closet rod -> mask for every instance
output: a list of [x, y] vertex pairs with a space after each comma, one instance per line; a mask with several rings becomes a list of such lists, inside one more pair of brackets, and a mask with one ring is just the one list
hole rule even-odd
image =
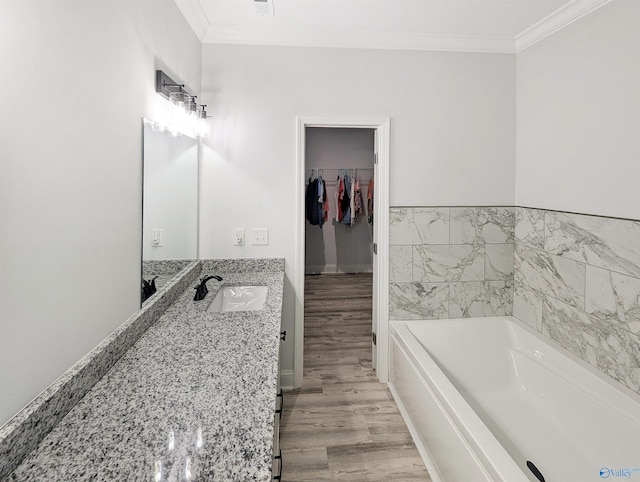
[[338, 184], [338, 182], [334, 180], [325, 180], [325, 184], [328, 186], [337, 186]]

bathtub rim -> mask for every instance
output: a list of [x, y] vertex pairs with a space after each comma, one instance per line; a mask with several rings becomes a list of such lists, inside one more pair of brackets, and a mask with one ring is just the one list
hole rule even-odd
[[[460, 321], [469, 322], [470, 318], [422, 320], [390, 320], [390, 338], [402, 350], [422, 381], [436, 397], [439, 404], [447, 408], [446, 412], [453, 421], [467, 443], [471, 446], [486, 470], [498, 469], [497, 465], [504, 462], [507, 467], [513, 464], [526, 480], [530, 480], [503, 446], [441, 369], [435, 361], [409, 329], [407, 325], [419, 323]], [[555, 374], [562, 375], [548, 363], [556, 356], [564, 357], [576, 364], [578, 372], [589, 381], [596, 380], [595, 386], [586, 385], [564, 377], [586, 395], [599, 401], [618, 414], [640, 427], [640, 395], [571, 353], [553, 340], [543, 335], [513, 316], [478, 317], [479, 321], [486, 318], [509, 322], [519, 328], [525, 333], [523, 344], [527, 345], [527, 335], [535, 341], [548, 346], [556, 353], [540, 364]], [[416, 428], [403, 405], [401, 411], [417, 445], [421, 445]], [[433, 463], [426, 447], [421, 446], [419, 450], [427, 467], [431, 469]], [[388, 385], [399, 406], [403, 403], [395, 389], [392, 376]], [[520, 349], [520, 338], [516, 331], [514, 348]], [[501, 473], [502, 480], [515, 480], [512, 475], [505, 478]], [[416, 358], [414, 350], [421, 350], [421, 356]], [[525, 356], [532, 357], [528, 352], [520, 350]], [[454, 408], [458, 409], [458, 413], [452, 413]], [[451, 403], [457, 404], [452, 407]]]
[[[412, 320], [393, 320], [389, 322], [391, 327], [401, 324], [405, 325], [413, 323], [430, 322], [467, 322], [472, 319], [485, 320], [491, 319], [506, 320], [519, 328], [532, 338], [550, 347], [561, 355], [572, 361], [597, 379], [599, 384], [605, 383], [615, 393], [622, 396], [619, 400], [604, 400], [602, 391], [595, 390], [587, 384], [577, 384], [573, 378], [568, 381], [593, 398], [605, 401], [611, 408], [640, 426], [640, 393], [635, 392], [620, 382], [594, 367], [562, 346], [554, 340], [544, 335], [519, 319], [513, 316], [491, 316], [488, 317]], [[557, 371], [548, 361], [542, 361], [541, 365], [558, 375]], [[628, 406], [629, 411], [620, 410], [620, 404]], [[544, 358], [553, 358], [547, 352]], [[630, 412], [637, 412], [636, 416], [631, 415]], [[525, 353], [525, 356], [531, 357], [530, 353]], [[613, 392], [603, 392], [609, 395]]]
[[[408, 329], [406, 321], [391, 321], [390, 326], [390, 337], [402, 352], [443, 411], [445, 416], [452, 421], [459, 437], [470, 449], [476, 461], [487, 474], [497, 481], [514, 482], [529, 482], [530, 478], [520, 468], [500, 442], [468, 403], [449, 379]], [[435, 471], [439, 479], [438, 464], [433, 460], [429, 451], [417, 436], [418, 432], [393, 383], [393, 373], [390, 373], [389, 387], [398, 405], [427, 468]], [[407, 320], [411, 322], [432, 320]], [[418, 358], [415, 353], [421, 353]]]

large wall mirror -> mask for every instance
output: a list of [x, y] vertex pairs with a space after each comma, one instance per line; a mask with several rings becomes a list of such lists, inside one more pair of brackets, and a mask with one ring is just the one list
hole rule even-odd
[[148, 302], [159, 289], [168, 282], [193, 259], [197, 259], [198, 159], [198, 139], [163, 128], [160, 124], [143, 118], [143, 201], [142, 292], [142, 304]]

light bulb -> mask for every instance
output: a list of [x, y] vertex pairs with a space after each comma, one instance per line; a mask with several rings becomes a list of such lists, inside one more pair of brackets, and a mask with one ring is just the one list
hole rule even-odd
[[198, 121], [197, 128], [197, 132], [199, 137], [209, 137], [211, 131], [209, 121], [205, 118], [199, 118]]
[[191, 96], [181, 90], [179, 91], [170, 93], [169, 98], [170, 102], [174, 105], [181, 110], [186, 110], [191, 101]]

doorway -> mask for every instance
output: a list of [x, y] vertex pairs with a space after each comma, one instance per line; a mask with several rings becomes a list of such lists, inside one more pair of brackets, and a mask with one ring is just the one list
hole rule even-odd
[[[375, 167], [373, 171], [375, 194], [373, 201], [374, 220], [371, 231], [371, 248], [373, 252], [371, 263], [372, 279], [372, 361], [378, 380], [383, 383], [388, 382], [388, 224], [389, 202], [388, 193], [389, 119], [385, 118], [366, 119], [318, 118], [298, 118], [298, 160], [297, 164], [298, 194], [297, 205], [296, 274], [294, 289], [296, 294], [293, 384], [295, 388], [302, 386], [304, 358], [304, 300], [306, 253], [306, 227], [305, 196], [308, 177], [306, 158], [307, 128], [370, 129], [373, 134], [374, 159]], [[340, 269], [336, 260], [336, 267], [331, 269]], [[347, 168], [354, 166], [343, 166]]]
[[[306, 198], [305, 259], [305, 275], [373, 273], [373, 205], [375, 150], [374, 145], [375, 129], [307, 127], [305, 133], [306, 144], [305, 155]], [[318, 192], [324, 203], [318, 203]]]

